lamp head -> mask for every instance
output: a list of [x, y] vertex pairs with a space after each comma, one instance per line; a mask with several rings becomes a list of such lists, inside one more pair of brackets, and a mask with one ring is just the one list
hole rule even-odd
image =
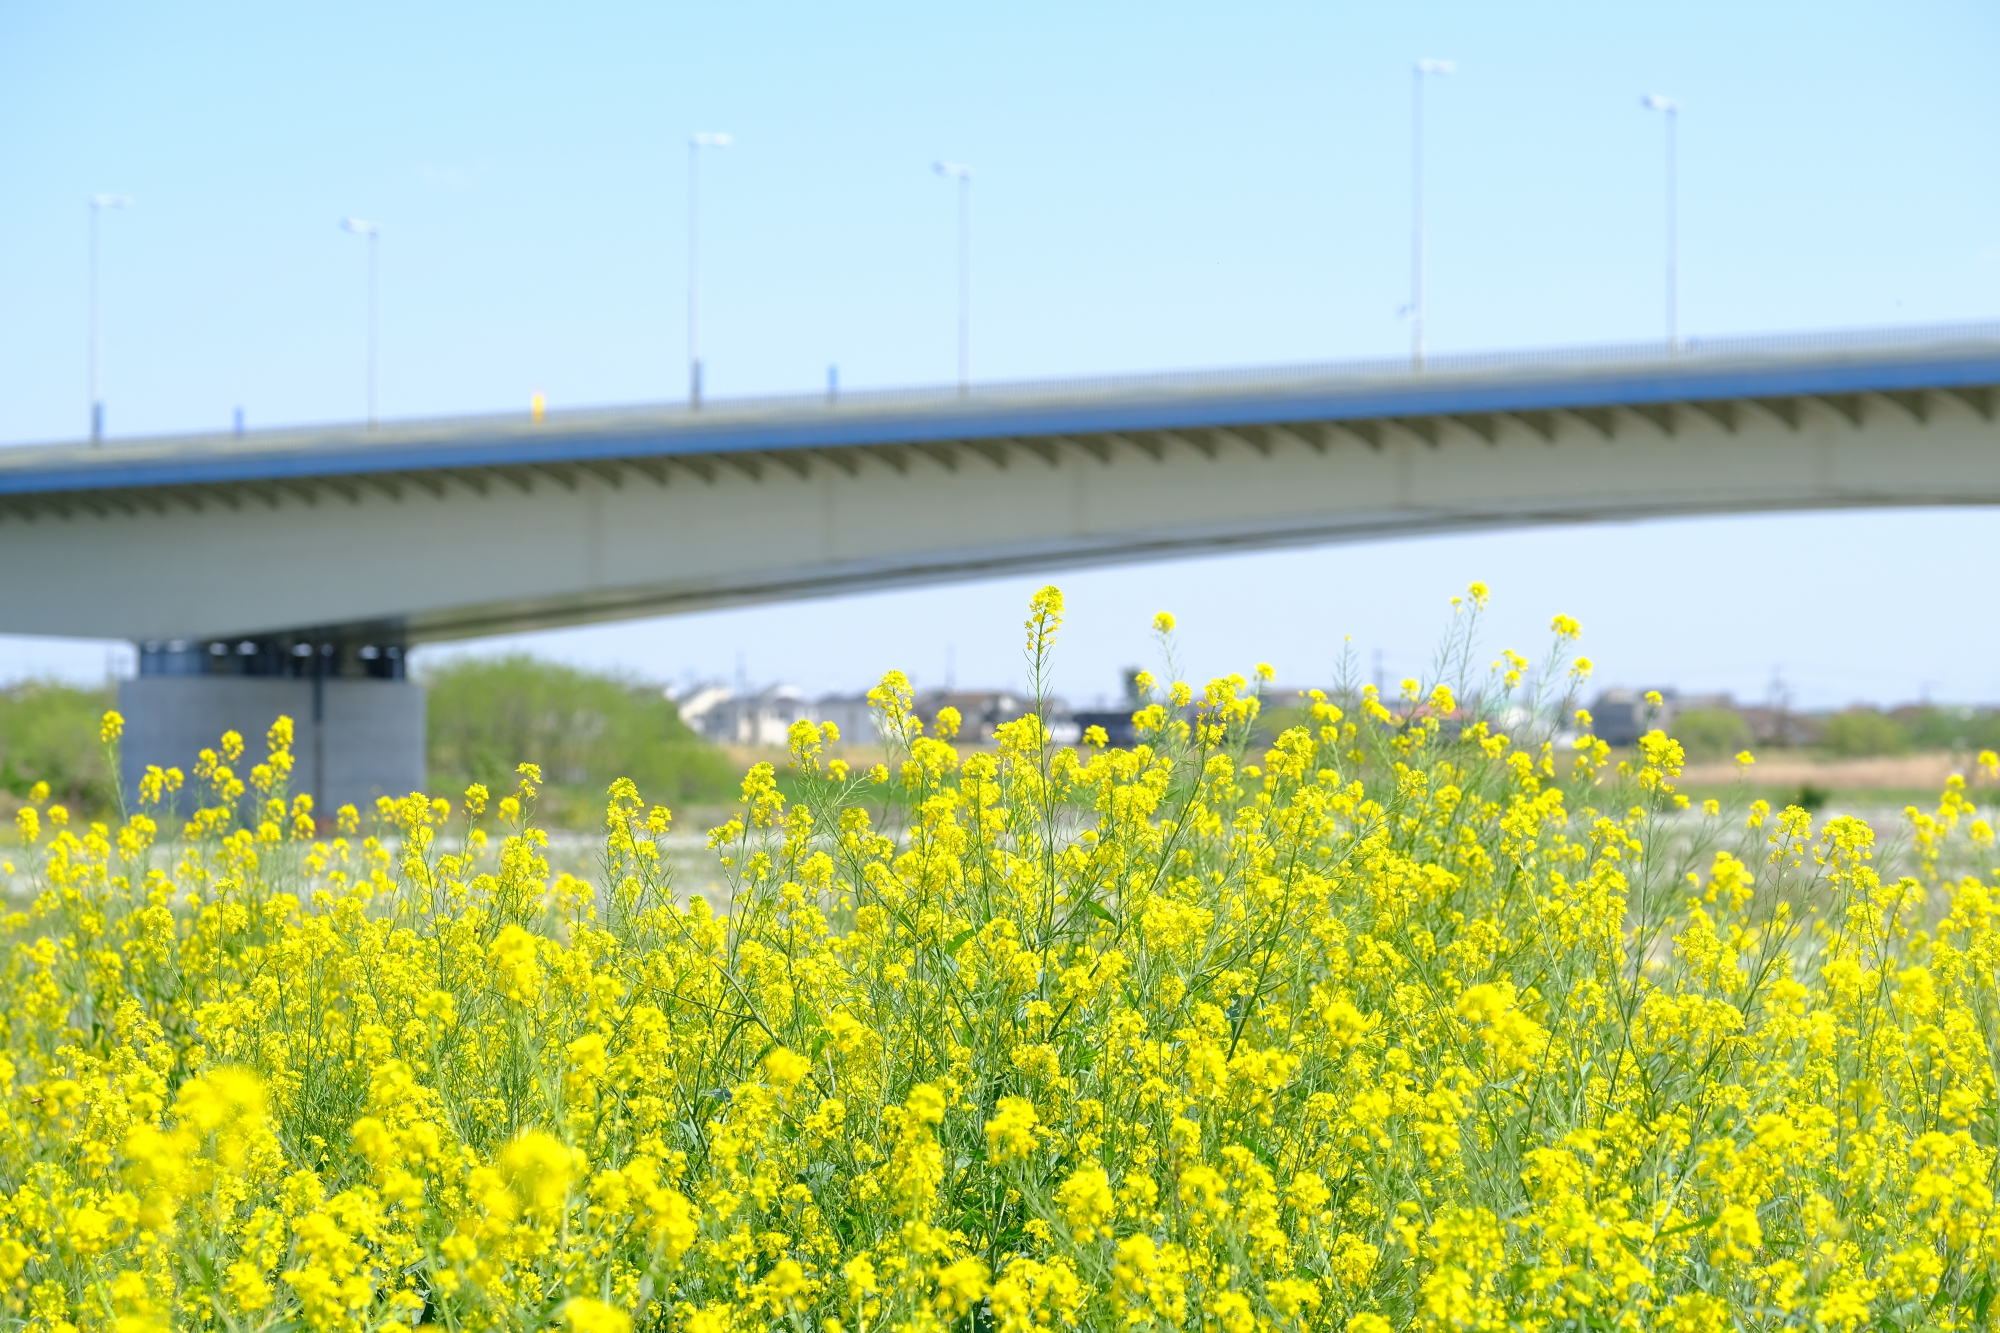
[[1642, 99], [1642, 105], [1647, 109], [1657, 110], [1672, 114], [1677, 113], [1679, 108], [1676, 102], [1665, 96], [1657, 94], [1647, 94]]
[[973, 173], [969, 166], [947, 161], [936, 161], [933, 166], [934, 173], [947, 177], [964, 180], [971, 180]]
[[690, 146], [697, 148], [727, 148], [732, 146], [733, 140], [731, 134], [724, 132], [697, 132], [690, 136]]
[[1415, 65], [1415, 72], [1420, 75], [1428, 75], [1449, 76], [1455, 74], [1455, 65], [1453, 61], [1427, 58], [1418, 60]]
[[109, 208], [126, 209], [131, 207], [134, 202], [132, 196], [108, 194], [95, 194], [90, 197], [89, 202], [94, 209]]
[[372, 222], [358, 218], [350, 217], [341, 220], [341, 229], [354, 234], [372, 236], [378, 235], [380, 230], [378, 225]]

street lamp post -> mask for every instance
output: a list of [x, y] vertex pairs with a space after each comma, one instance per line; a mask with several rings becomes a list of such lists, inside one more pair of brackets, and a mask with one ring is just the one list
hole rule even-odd
[[1412, 324], [1412, 367], [1414, 372], [1422, 372], [1424, 353], [1423, 277], [1424, 257], [1424, 184], [1423, 165], [1424, 89], [1426, 76], [1449, 76], [1455, 72], [1454, 63], [1445, 60], [1419, 59], [1413, 67], [1412, 174], [1413, 203], [1412, 224], [1412, 292], [1410, 309]]
[[89, 198], [89, 364], [88, 368], [91, 439], [93, 446], [101, 442], [103, 431], [103, 405], [99, 390], [100, 362], [99, 305], [99, 214], [105, 208], [128, 209], [134, 201], [128, 196], [97, 194]]
[[960, 395], [969, 393], [970, 346], [969, 341], [970, 268], [969, 194], [972, 172], [968, 166], [946, 161], [934, 162], [935, 173], [958, 181], [958, 382]]
[[373, 429], [377, 422], [378, 328], [378, 245], [380, 229], [377, 224], [362, 219], [350, 217], [342, 220], [343, 230], [366, 237], [368, 250], [367, 328], [367, 419], [369, 428]]
[[700, 409], [702, 394], [702, 364], [699, 352], [698, 211], [698, 166], [700, 150], [704, 148], [729, 148], [733, 142], [730, 134], [718, 132], [699, 132], [690, 136], [688, 143], [688, 273], [687, 286], [688, 312], [689, 403], [691, 409]]
[[1679, 349], [1677, 325], [1677, 134], [1678, 104], [1670, 98], [1650, 93], [1641, 100], [1645, 108], [1663, 112], [1665, 124], [1665, 190], [1666, 236], [1665, 311], [1669, 356], [1677, 356]]

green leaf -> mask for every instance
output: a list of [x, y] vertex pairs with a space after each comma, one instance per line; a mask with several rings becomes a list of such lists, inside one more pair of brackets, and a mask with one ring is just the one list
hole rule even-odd
[[1656, 1235], [1660, 1239], [1687, 1231], [1707, 1228], [1714, 1225], [1719, 1220], [1719, 1213], [1710, 1213], [1700, 1218], [1663, 1230]]

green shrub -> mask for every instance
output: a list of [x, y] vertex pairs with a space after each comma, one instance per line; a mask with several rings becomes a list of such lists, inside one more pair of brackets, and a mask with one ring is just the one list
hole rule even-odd
[[108, 689], [85, 689], [53, 682], [33, 681], [0, 690], [0, 790], [23, 799], [36, 781], [47, 781], [51, 799], [77, 808], [79, 813], [98, 815], [116, 809], [115, 785], [99, 737], [99, 718], [113, 703]]
[[1915, 710], [1902, 724], [1913, 748], [1924, 750], [1947, 750], [1970, 751], [2000, 748], [2000, 715], [1991, 710], [1960, 706], [1925, 705]]
[[1869, 708], [1853, 708], [1829, 717], [1825, 727], [1823, 745], [1832, 754], [1845, 757], [1874, 756], [1901, 753], [1909, 748], [1910, 738], [1898, 722], [1877, 710]]
[[673, 705], [656, 689], [522, 655], [455, 660], [427, 673], [429, 785], [433, 791], [452, 794], [477, 781], [499, 791], [510, 787], [517, 762], [540, 764], [546, 783], [544, 817], [596, 824], [608, 784], [619, 776], [631, 776], [649, 796], [669, 803], [727, 799], [735, 789], [728, 760], [683, 723]]
[[1695, 761], [1714, 760], [1734, 755], [1751, 746], [1752, 738], [1749, 727], [1740, 714], [1731, 709], [1691, 709], [1676, 716], [1670, 729], [1675, 739], [1680, 741], [1688, 758]]

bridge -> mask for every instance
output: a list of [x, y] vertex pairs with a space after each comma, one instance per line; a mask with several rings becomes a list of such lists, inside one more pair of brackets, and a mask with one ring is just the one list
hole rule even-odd
[[[1397, 361], [733, 401], [686, 407], [549, 413], [0, 450], [0, 565], [18, 572], [0, 596], [0, 632], [126, 638], [141, 646], [127, 712], [180, 719], [168, 737], [134, 721], [133, 753], [166, 754], [216, 721], [308, 698], [320, 732], [365, 736], [372, 755], [421, 719], [421, 694], [403, 678], [403, 654], [416, 643], [536, 627], [1183, 554], [1530, 525], [1761, 511], [2000, 503], [2000, 324], [1429, 358], [1420, 373]], [[319, 756], [307, 786], [323, 794], [385, 784], [346, 779], [348, 763]]]

